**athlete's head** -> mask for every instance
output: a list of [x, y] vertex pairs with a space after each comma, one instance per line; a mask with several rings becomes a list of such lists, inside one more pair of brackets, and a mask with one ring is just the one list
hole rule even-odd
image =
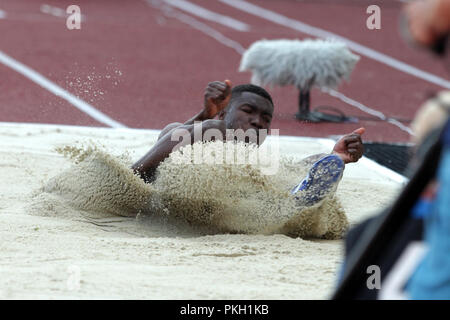
[[[250, 84], [246, 84], [242, 85], [239, 85], [233, 88], [231, 94], [231, 98], [228, 105], [219, 115], [219, 119], [224, 120], [226, 125], [227, 129], [242, 129], [244, 132], [250, 129], [254, 129], [259, 138], [259, 130], [262, 129], [269, 130], [271, 124], [274, 107], [272, 99], [269, 93], [264, 89], [258, 86]], [[264, 137], [261, 136], [261, 140], [259, 144], [263, 143]]]

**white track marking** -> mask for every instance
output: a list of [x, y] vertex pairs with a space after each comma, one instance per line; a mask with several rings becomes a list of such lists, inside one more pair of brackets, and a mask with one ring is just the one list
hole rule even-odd
[[[40, 11], [45, 14], [48, 14], [57, 17], [61, 18], [65, 18], [69, 16], [69, 14], [67, 14], [65, 10], [57, 7], [45, 4], [42, 4], [40, 7]], [[85, 20], [85, 15], [81, 14], [81, 20], [83, 23], [86, 19]]]
[[249, 25], [245, 23], [224, 15], [219, 14], [206, 9], [202, 7], [185, 0], [164, 0], [164, 2], [172, 6], [202, 18], [208, 20], [215, 22], [236, 30], [245, 32], [250, 30]]
[[5, 19], [7, 16], [6, 12], [0, 9], [0, 19]]
[[361, 110], [362, 111], [372, 115], [380, 119], [388, 122], [398, 127], [402, 130], [414, 136], [413, 131], [409, 127], [404, 125], [400, 122], [394, 119], [387, 117], [383, 113], [379, 111], [366, 106], [359, 102], [347, 97], [343, 94], [335, 90], [331, 89], [322, 89], [322, 91], [327, 93], [332, 96], [337, 98], [344, 102]]
[[152, 6], [159, 9], [168, 17], [174, 18], [182, 22], [187, 24], [196, 29], [209, 36], [213, 38], [224, 45], [233, 49], [241, 55], [245, 52], [245, 48], [239, 43], [225, 36], [221, 33], [205, 24], [188, 15], [176, 11], [168, 5], [162, 5], [161, 2], [152, 0], [147, 0], [147, 3]]
[[87, 103], [55, 84], [37, 72], [2, 52], [0, 50], [0, 62], [24, 76], [59, 97], [67, 101], [83, 112], [87, 114], [96, 120], [104, 124], [114, 128], [123, 128], [127, 126], [114, 120]]
[[43, 13], [52, 15], [58, 17], [66, 17], [66, 13], [63, 9], [45, 4], [42, 4], [40, 7], [40, 11]]
[[287, 17], [272, 11], [247, 2], [242, 0], [218, 0], [221, 2], [248, 13], [278, 24], [315, 37], [324, 38], [332, 38], [346, 43], [349, 48], [356, 52], [374, 60], [387, 65], [393, 68], [421, 79], [440, 86], [447, 89], [450, 89], [450, 81], [444, 79], [395, 59], [389, 56], [357, 43], [351, 40], [333, 33], [301, 22]]
[[[244, 47], [239, 43], [226, 37], [222, 34], [214, 29], [202, 23], [191, 16], [176, 12], [171, 7], [162, 5], [159, 1], [153, 0], [147, 0], [148, 4], [163, 11], [166, 16], [175, 18], [212, 37], [223, 44], [234, 49], [238, 54], [242, 55], [245, 51]], [[410, 128], [395, 120], [387, 117], [381, 112], [370, 108], [334, 90], [328, 89], [323, 89], [323, 91], [337, 98], [351, 106], [356, 107], [362, 111], [377, 117], [388, 122], [402, 130], [412, 135], [414, 134]]]

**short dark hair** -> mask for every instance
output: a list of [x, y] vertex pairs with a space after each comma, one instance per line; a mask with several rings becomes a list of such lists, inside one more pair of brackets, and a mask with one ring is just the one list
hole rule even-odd
[[271, 97], [269, 93], [263, 88], [259, 86], [251, 84], [243, 84], [233, 87], [233, 88], [231, 92], [231, 100], [232, 100], [244, 92], [250, 92], [258, 95], [270, 101], [273, 107], [273, 102]]

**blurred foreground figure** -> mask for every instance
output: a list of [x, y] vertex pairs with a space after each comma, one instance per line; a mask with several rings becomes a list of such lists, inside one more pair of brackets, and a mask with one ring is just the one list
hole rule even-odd
[[412, 214], [424, 220], [424, 239], [427, 249], [423, 259], [413, 274], [406, 287], [409, 297], [413, 299], [450, 299], [450, 212], [447, 208], [450, 208], [450, 124], [449, 120], [450, 108], [450, 91], [440, 93], [436, 98], [427, 102], [419, 111], [413, 124], [416, 134], [415, 140], [422, 144], [426, 143], [426, 138], [435, 136], [437, 131], [444, 126], [440, 139], [441, 147], [440, 158], [435, 178], [430, 181], [421, 197], [414, 208]]
[[[450, 210], [450, 132], [450, 91], [443, 91], [425, 103], [417, 113], [412, 125], [415, 135], [412, 140], [417, 146], [409, 168], [411, 179], [393, 205], [379, 215], [365, 221], [348, 232], [345, 241], [345, 259], [338, 287], [333, 296], [334, 299], [450, 299]], [[405, 37], [409, 42], [432, 51], [445, 57], [450, 30], [450, 0], [429, 0], [410, 3], [405, 8], [402, 23], [402, 30]]]
[[443, 54], [445, 51], [446, 42], [448, 38], [448, 34], [450, 29], [450, 0], [429, 0], [425, 1], [416, 1], [409, 4], [405, 7], [406, 18], [403, 25], [404, 37], [409, 41], [414, 44], [430, 49], [436, 53]]

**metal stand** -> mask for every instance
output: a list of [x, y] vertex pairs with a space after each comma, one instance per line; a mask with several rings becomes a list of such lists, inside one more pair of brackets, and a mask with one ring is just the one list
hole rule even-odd
[[323, 122], [333, 122], [337, 123], [348, 122], [354, 122], [354, 120], [343, 115], [338, 115], [328, 114], [316, 111], [310, 111], [310, 89], [299, 89], [299, 111], [295, 115], [297, 120], [316, 123]]

